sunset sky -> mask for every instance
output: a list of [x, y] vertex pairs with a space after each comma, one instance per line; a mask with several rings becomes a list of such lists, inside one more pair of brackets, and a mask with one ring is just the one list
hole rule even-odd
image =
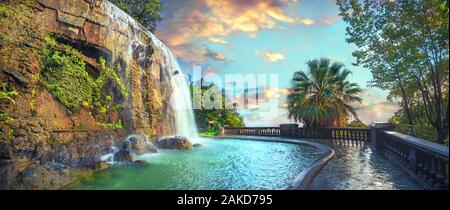
[[[352, 54], [356, 47], [345, 42], [345, 33], [346, 23], [338, 16], [339, 10], [334, 0], [163, 0], [163, 20], [158, 27], [156, 33], [161, 40], [173, 51], [184, 71], [188, 74], [194, 66], [201, 65], [204, 73], [221, 75], [238, 73], [269, 74], [278, 74], [280, 91], [291, 86], [290, 81], [295, 71], [306, 70], [306, 62], [312, 59], [324, 57], [343, 62], [353, 73], [350, 81], [358, 83], [364, 90], [362, 96], [364, 103], [357, 106], [359, 117], [366, 123], [373, 121], [385, 121], [399, 109], [398, 104], [386, 101], [387, 92], [372, 88], [367, 88], [367, 84], [372, 78], [370, 71], [361, 67], [351, 66], [355, 59]], [[241, 111], [247, 126], [276, 126], [280, 123], [288, 123], [285, 98], [281, 92], [278, 105], [269, 101], [259, 106], [279, 106], [280, 110], [277, 116], [269, 115], [259, 109]]]

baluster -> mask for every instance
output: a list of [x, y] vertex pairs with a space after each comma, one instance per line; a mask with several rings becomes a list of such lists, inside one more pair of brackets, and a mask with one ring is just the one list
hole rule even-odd
[[436, 177], [437, 178], [439, 182], [440, 188], [448, 187], [448, 179], [447, 174], [445, 170], [446, 170], [446, 166], [444, 162], [442, 161], [438, 161], [437, 164], [437, 169], [438, 171]]
[[430, 178], [431, 163], [430, 158], [429, 156], [424, 154], [424, 178], [425, 180], [429, 180]]
[[435, 158], [431, 157], [430, 158], [431, 165], [430, 172], [430, 178], [429, 182], [433, 184], [436, 184], [437, 181], [436, 178], [438, 172], [437, 165], [437, 160]]

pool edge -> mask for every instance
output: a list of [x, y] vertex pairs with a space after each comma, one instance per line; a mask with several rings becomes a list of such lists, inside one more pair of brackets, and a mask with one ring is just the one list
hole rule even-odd
[[267, 142], [284, 143], [302, 145], [307, 145], [315, 147], [321, 150], [325, 154], [322, 158], [316, 161], [311, 165], [296, 176], [294, 180], [286, 187], [280, 190], [308, 190], [310, 186], [314, 179], [328, 163], [329, 161], [333, 159], [335, 155], [335, 151], [330, 147], [317, 143], [304, 140], [296, 139], [282, 139], [284, 138], [276, 139], [263, 139], [255, 137], [244, 137], [238, 136], [240, 137], [226, 136], [200, 136], [203, 138], [224, 139], [245, 140]]

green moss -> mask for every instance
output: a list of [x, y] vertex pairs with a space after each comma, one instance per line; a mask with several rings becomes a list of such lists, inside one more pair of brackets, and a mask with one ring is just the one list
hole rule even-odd
[[78, 112], [82, 103], [87, 103], [92, 104], [94, 94], [98, 88], [93, 78], [88, 73], [86, 70], [86, 64], [74, 52], [75, 50], [66, 48], [65, 52], [60, 52], [52, 49], [58, 45], [54, 39], [50, 37], [46, 37], [46, 48], [43, 61], [44, 68], [41, 74], [41, 80], [45, 88], [54, 95], [57, 100], [72, 112]]
[[148, 128], [146, 133], [148, 137], [149, 136], [151, 139], [153, 136], [153, 129], [152, 128]]
[[82, 54], [78, 51], [67, 45], [58, 42], [56, 35], [50, 34], [45, 38], [46, 44], [43, 50], [42, 56], [43, 70], [40, 76], [40, 80], [46, 89], [63, 105], [67, 108], [70, 113], [77, 113], [82, 108], [90, 109], [97, 113], [106, 114], [113, 108], [117, 107], [113, 102], [111, 96], [102, 94], [109, 80], [118, 86], [124, 99], [128, 97], [128, 93], [125, 86], [116, 73], [116, 69], [107, 65], [105, 60], [101, 56], [99, 59], [101, 73], [96, 79], [89, 74], [86, 67], [86, 63], [80, 58]]
[[12, 138], [14, 135], [14, 131], [15, 133], [14, 129], [10, 128], [8, 128], [8, 137]]
[[10, 8], [2, 4], [0, 4], [0, 15], [9, 15], [14, 13], [14, 11]]
[[117, 73], [116, 74], [117, 70], [121, 68], [119, 64], [118, 64], [113, 67], [107, 66], [105, 59], [101, 56], [99, 59], [100, 66], [102, 71], [100, 76], [97, 81], [98, 85], [103, 87], [105, 84], [107, 80], [112, 80], [118, 86], [120, 90], [122, 95], [126, 98], [129, 96], [126, 88], [124, 84], [121, 80]]
[[0, 100], [6, 100], [12, 102], [14, 105], [15, 103], [14, 97], [18, 95], [18, 92], [14, 89], [12, 89], [8, 88], [8, 84], [7, 82], [3, 82], [0, 91]]
[[[17, 91], [13, 88], [9, 87], [7, 82], [3, 82], [1, 87], [0, 90], [0, 101], [7, 101], [12, 103], [15, 104], [15, 102], [14, 98], [18, 95]], [[10, 127], [14, 120], [12, 117], [10, 117], [8, 113], [0, 112], [0, 136], [3, 136], [3, 127], [7, 127], [8, 133], [8, 137], [12, 137], [14, 134], [14, 130]]]
[[104, 129], [123, 129], [122, 121], [119, 119], [117, 123], [99, 123], [99, 126], [103, 128]]

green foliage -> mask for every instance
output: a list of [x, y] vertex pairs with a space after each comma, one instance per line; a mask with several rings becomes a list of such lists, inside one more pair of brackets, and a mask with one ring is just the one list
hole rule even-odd
[[[449, 53], [449, 15], [448, 1], [444, 0], [391, 1], [389, 0], [371, 1], [337, 0], [344, 21], [348, 23], [347, 34], [349, 43], [355, 44], [358, 48], [353, 54], [357, 59], [356, 65], [360, 65], [371, 70], [374, 79], [369, 83], [373, 86], [390, 91], [390, 99], [398, 101], [403, 108], [401, 118], [407, 117], [407, 121], [400, 120], [401, 127], [416, 127], [416, 134], [420, 136], [422, 124], [426, 121], [435, 128], [437, 141], [441, 143], [448, 138], [449, 128], [449, 109], [448, 105], [449, 83], [449, 71], [448, 67]], [[413, 129], [409, 133], [414, 134]], [[417, 109], [422, 109], [419, 113]]]
[[0, 15], [7, 15], [13, 13], [14, 11], [10, 8], [2, 4], [0, 4]]
[[12, 102], [14, 105], [15, 103], [14, 97], [18, 95], [17, 91], [15, 89], [9, 90], [7, 82], [3, 82], [0, 91], [0, 100], [6, 100]]
[[160, 12], [162, 8], [161, 0], [110, 0], [110, 2], [114, 4], [121, 9], [127, 13], [148, 29], [153, 32], [161, 18]]
[[218, 136], [219, 134], [220, 133], [214, 130], [208, 130], [204, 132], [200, 132], [200, 136]]
[[[15, 104], [15, 102], [14, 98], [18, 95], [17, 91], [13, 88], [9, 87], [7, 82], [3, 82], [0, 91], [0, 102], [2, 102], [6, 101]], [[14, 133], [14, 130], [9, 127], [13, 122], [15, 120], [11, 117], [10, 117], [8, 113], [6, 113], [0, 112], [0, 136], [4, 135], [3, 134], [3, 127], [7, 127], [8, 129], [8, 137], [12, 137]]]
[[154, 133], [153, 134], [153, 129], [152, 128], [148, 128], [146, 132], [146, 135], [150, 137], [151, 139], [153, 137]]
[[117, 123], [99, 123], [100, 127], [104, 128], [105, 129], [123, 129], [122, 121], [119, 119]]
[[[427, 119], [426, 114], [421, 107], [417, 107], [413, 106], [411, 111], [414, 116], [416, 120], [414, 125], [409, 125], [407, 117], [403, 110], [400, 110], [393, 115], [389, 120], [389, 122], [396, 126], [395, 131], [410, 135], [414, 135], [410, 132], [412, 127], [414, 129], [417, 137], [420, 138], [431, 141], [436, 142], [437, 136], [436, 128], [431, 125]], [[448, 135], [444, 142], [448, 145], [449, 140]]]
[[[128, 98], [129, 95], [125, 86], [116, 72], [121, 68], [119, 64], [115, 65], [114, 68], [110, 67], [108, 67], [104, 58], [100, 56], [99, 60], [100, 66], [102, 71], [100, 76], [97, 80], [97, 85], [100, 87], [104, 87], [106, 84], [107, 80], [110, 80], [114, 82], [119, 88], [123, 97]], [[109, 100], [111, 100], [111, 98], [109, 95]]]
[[114, 68], [108, 67], [104, 58], [99, 58], [101, 72], [97, 79], [91, 76], [87, 71], [85, 62], [80, 58], [81, 53], [69, 46], [58, 42], [55, 35], [50, 34], [45, 38], [46, 42], [42, 57], [43, 69], [40, 76], [40, 80], [46, 89], [63, 105], [67, 108], [70, 113], [78, 113], [82, 107], [88, 109], [95, 111], [102, 114], [106, 114], [112, 107], [117, 108], [112, 101], [112, 97], [102, 93], [109, 81], [115, 83], [119, 88], [123, 97], [128, 98], [128, 93], [125, 86], [117, 74]]
[[[207, 128], [207, 133], [217, 135], [224, 126], [239, 127], [245, 127], [243, 119], [236, 110], [223, 109], [225, 102], [225, 96], [222, 96], [222, 105], [221, 109], [206, 109], [203, 103], [201, 109], [195, 109], [194, 112], [196, 123], [200, 128]], [[212, 84], [208, 86], [202, 86], [201, 91], [202, 91], [201, 95], [207, 91], [211, 91], [218, 88]], [[218, 89], [216, 92], [220, 92]]]
[[76, 50], [69, 48], [68, 46], [62, 45], [66, 50], [62, 52], [55, 50], [55, 48], [60, 46], [53, 37], [47, 35], [46, 39], [47, 43], [42, 61], [44, 67], [41, 73], [41, 81], [45, 88], [51, 92], [57, 100], [73, 113], [79, 112], [81, 104], [92, 104], [99, 88], [98, 87], [95, 81], [89, 74], [86, 69], [86, 64], [77, 54]]
[[346, 124], [345, 127], [350, 128], [368, 128], [368, 126], [359, 119], [356, 119], [351, 122]]
[[350, 114], [357, 118], [357, 115], [354, 109], [350, 104], [354, 102], [360, 102], [363, 100], [358, 96], [361, 90], [356, 83], [350, 83], [347, 79], [352, 72], [344, 68], [344, 64], [337, 62], [331, 63], [329, 59], [322, 58], [317, 60], [312, 60], [307, 63], [308, 67], [308, 72], [299, 71], [295, 73], [292, 81], [293, 85], [293, 92], [288, 97], [288, 102], [289, 118], [293, 119], [299, 122], [304, 122], [306, 126], [317, 127], [331, 127], [342, 126], [343, 123]]

